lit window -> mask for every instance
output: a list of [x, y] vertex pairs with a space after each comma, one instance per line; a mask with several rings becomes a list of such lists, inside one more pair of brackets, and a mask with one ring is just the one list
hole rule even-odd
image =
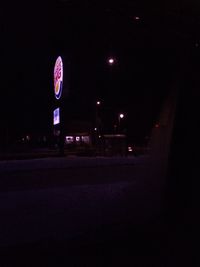
[[129, 153], [130, 152], [134, 151], [133, 150], [133, 149], [130, 145], [128, 148]]
[[80, 137], [78, 136], [76, 136], [76, 141], [79, 142], [80, 141]]
[[74, 140], [73, 136], [66, 136], [65, 140], [67, 144], [72, 143]]
[[136, 20], [140, 20], [140, 17], [139, 16], [135, 16], [134, 19]]

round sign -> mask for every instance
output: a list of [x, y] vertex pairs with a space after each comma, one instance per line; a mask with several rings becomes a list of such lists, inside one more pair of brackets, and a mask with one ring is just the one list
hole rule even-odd
[[54, 91], [56, 99], [60, 99], [62, 93], [63, 77], [63, 65], [62, 58], [59, 56], [56, 61], [54, 68]]

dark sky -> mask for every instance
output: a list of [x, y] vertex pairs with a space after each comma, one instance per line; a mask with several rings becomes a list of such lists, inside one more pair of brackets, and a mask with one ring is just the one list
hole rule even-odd
[[[200, 13], [198, 3], [194, 1], [182, 1], [181, 5], [175, 1], [158, 5], [150, 1], [115, 1], [99, 1], [101, 2], [64, 0], [40, 4], [35, 2], [17, 3], [9, 3], [1, 8], [2, 52], [2, 65], [5, 72], [1, 86], [1, 110], [2, 118], [1, 129], [9, 128], [15, 131], [30, 132], [36, 129], [47, 130], [51, 128], [54, 99], [53, 90], [53, 69], [56, 56], [61, 55], [70, 60], [70, 93], [68, 101], [71, 109], [71, 116], [78, 117], [92, 118], [94, 103], [97, 98], [102, 99], [104, 111], [112, 115], [112, 120], [117, 117], [117, 113], [122, 111], [127, 114], [127, 126], [130, 133], [138, 132], [143, 134], [149, 130], [158, 115], [162, 102], [170, 87], [175, 81], [181, 65], [185, 62], [186, 54], [193, 54], [193, 50], [198, 49], [200, 19], [198, 19]], [[107, 65], [106, 60], [110, 55], [115, 57], [117, 62], [113, 67]], [[135, 20], [135, 16], [139, 16], [141, 20]]]

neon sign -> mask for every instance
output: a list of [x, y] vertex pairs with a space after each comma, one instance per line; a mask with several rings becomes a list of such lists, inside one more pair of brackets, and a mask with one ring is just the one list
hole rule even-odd
[[54, 91], [56, 99], [60, 99], [62, 93], [63, 79], [63, 62], [61, 57], [59, 56], [56, 61], [54, 68]]
[[58, 108], [54, 110], [53, 115], [53, 125], [56, 125], [60, 123], [60, 109]]

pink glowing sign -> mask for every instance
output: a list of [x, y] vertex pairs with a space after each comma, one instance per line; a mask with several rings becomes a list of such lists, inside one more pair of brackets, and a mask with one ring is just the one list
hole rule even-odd
[[54, 91], [56, 99], [60, 99], [62, 93], [63, 79], [63, 62], [61, 57], [59, 56], [56, 61], [54, 68]]

